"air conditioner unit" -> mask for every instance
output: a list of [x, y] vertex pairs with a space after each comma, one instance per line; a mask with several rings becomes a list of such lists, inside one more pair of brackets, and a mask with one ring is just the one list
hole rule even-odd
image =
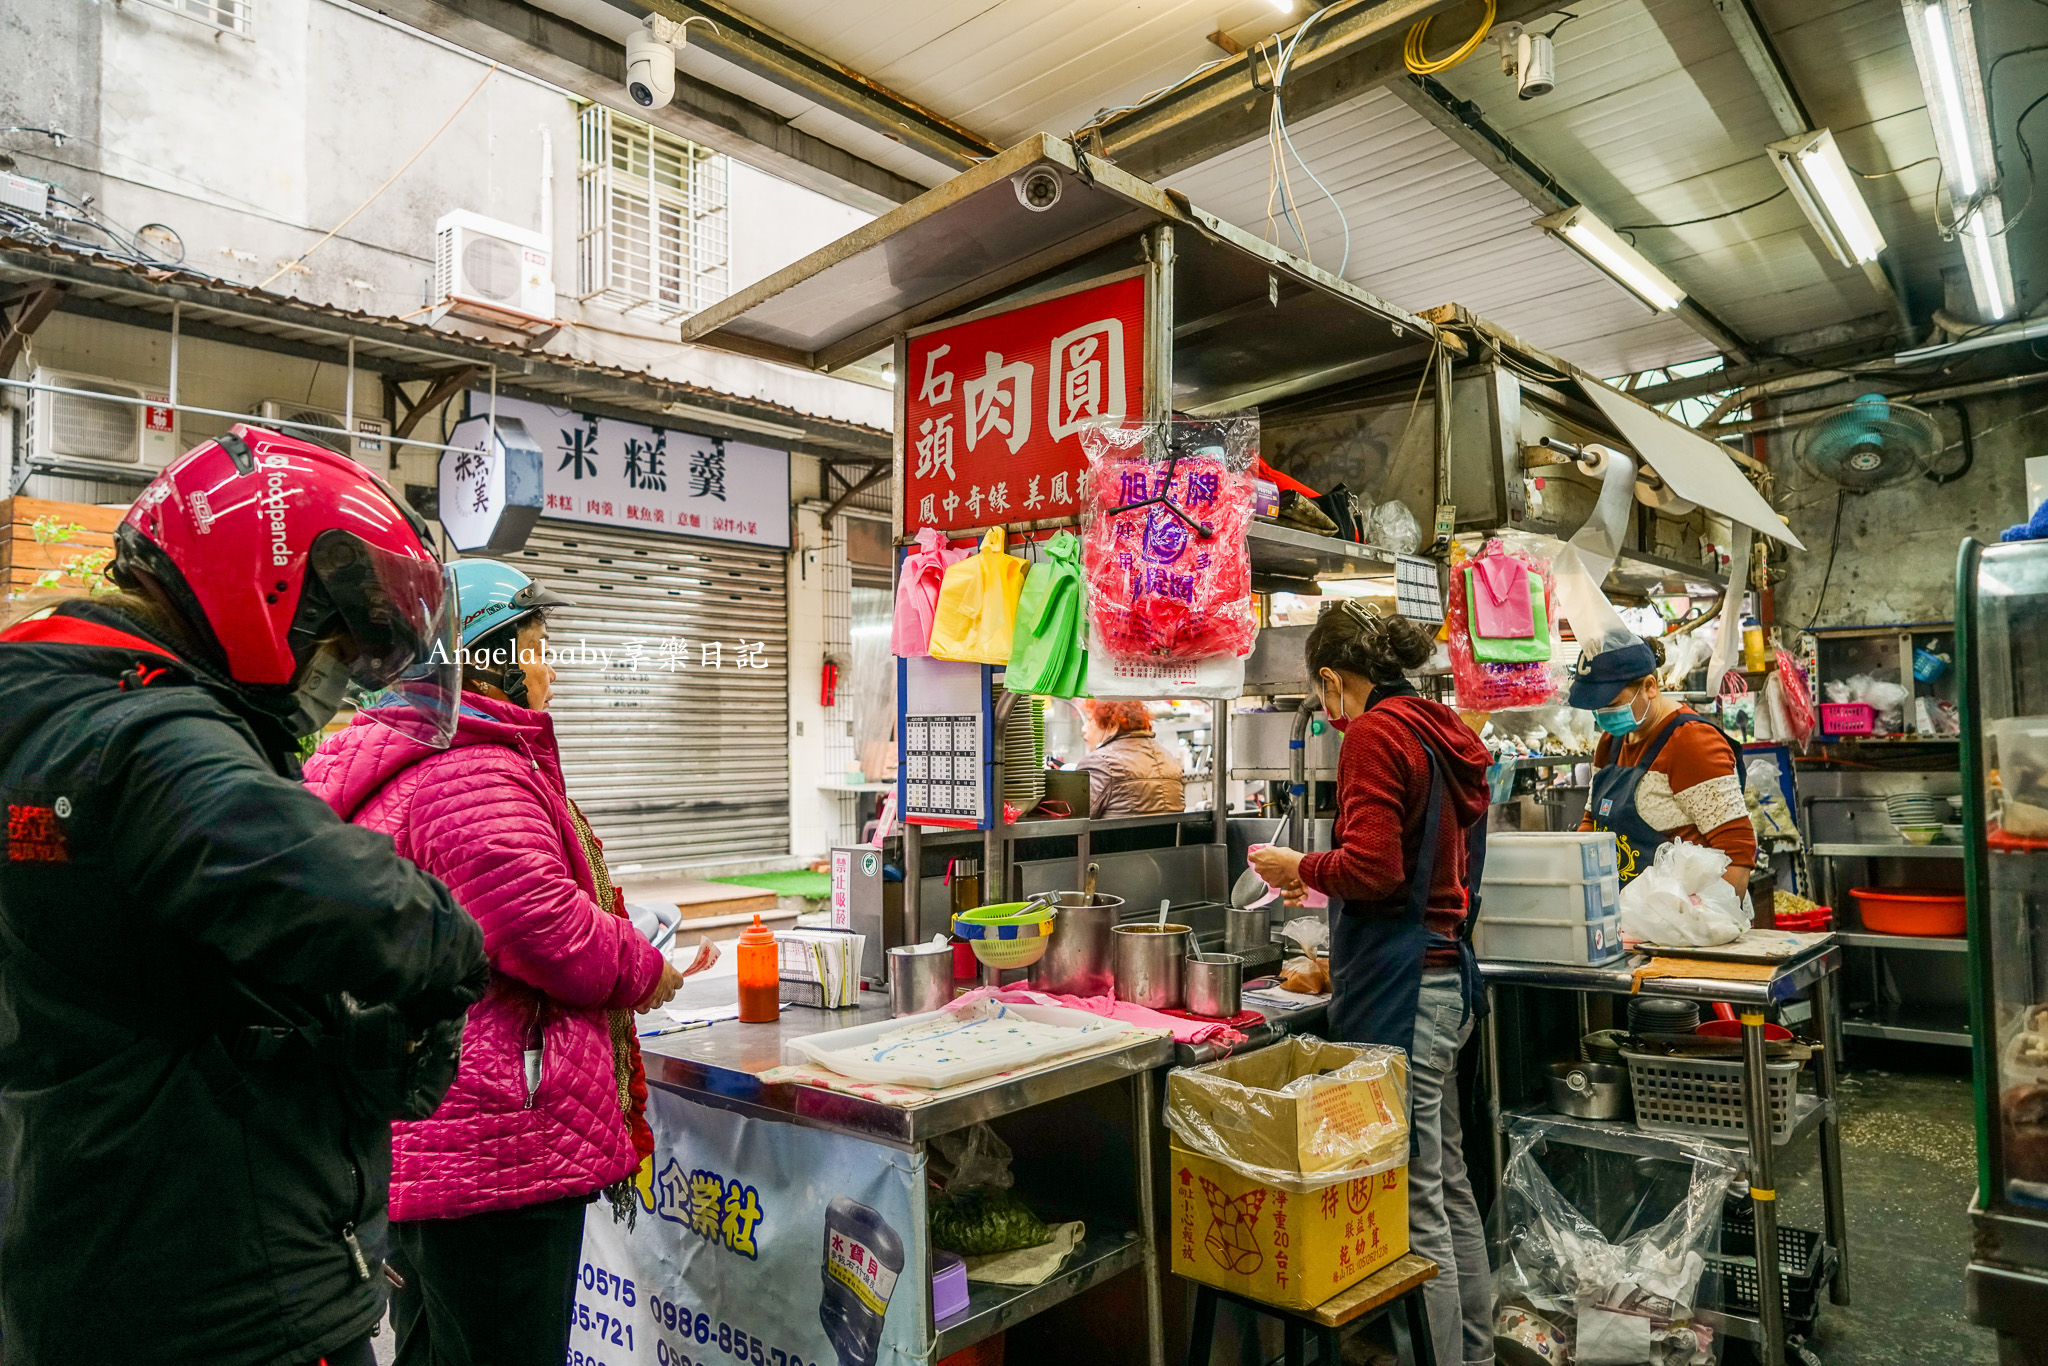
[[165, 401], [138, 385], [39, 367], [34, 373], [23, 447], [33, 465], [56, 465], [66, 472], [88, 473], [95, 468], [162, 468], [176, 455], [176, 436], [168, 408], [144, 407], [144, 400]]
[[[381, 465], [390, 428], [385, 418], [356, 414], [352, 427], [345, 414], [290, 401], [266, 400], [254, 411], [261, 423], [274, 429], [329, 448], [361, 462], [371, 456]], [[353, 443], [338, 430], [353, 430], [356, 434]], [[339, 429], [335, 430], [312, 430], [308, 428]]]
[[542, 235], [462, 210], [443, 215], [436, 224], [436, 291], [442, 309], [459, 317], [523, 331], [535, 331], [553, 323], [555, 306], [551, 243]]

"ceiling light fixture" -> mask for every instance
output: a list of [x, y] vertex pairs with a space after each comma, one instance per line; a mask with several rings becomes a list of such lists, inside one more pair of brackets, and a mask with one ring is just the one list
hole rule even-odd
[[2004, 235], [2002, 205], [1994, 183], [1995, 161], [1982, 74], [1968, 0], [1902, 0], [1909, 34], [1956, 224], [1955, 229], [1982, 322], [1996, 322], [2011, 308], [2014, 294]]
[[1876, 260], [1887, 245], [1828, 129], [1821, 129], [1768, 145], [1766, 149], [1795, 199], [1835, 258], [1847, 267]]
[[1674, 311], [1685, 298], [1685, 292], [1583, 205], [1535, 220], [1533, 224], [1564, 242], [1657, 311]]

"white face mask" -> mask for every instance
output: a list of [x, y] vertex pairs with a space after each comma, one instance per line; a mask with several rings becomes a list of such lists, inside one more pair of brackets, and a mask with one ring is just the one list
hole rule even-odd
[[308, 663], [294, 693], [295, 708], [284, 720], [294, 737], [304, 737], [317, 733], [334, 717], [345, 699], [350, 681], [350, 672], [335, 644], [322, 645]]

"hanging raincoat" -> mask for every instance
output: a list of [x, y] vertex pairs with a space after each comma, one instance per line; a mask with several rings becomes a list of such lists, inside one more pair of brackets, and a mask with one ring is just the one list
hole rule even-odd
[[965, 557], [969, 551], [948, 549], [941, 531], [926, 526], [917, 532], [917, 546], [902, 562], [898, 583], [891, 646], [892, 654], [901, 658], [928, 655], [936, 603], [945, 570]]
[[1016, 632], [1005, 687], [1014, 692], [1067, 698], [1081, 692], [1086, 676], [1086, 621], [1082, 606], [1082, 580], [1079, 562], [1080, 542], [1071, 532], [1060, 531], [1043, 545], [1047, 560], [1030, 567], [1019, 602]]
[[936, 659], [987, 664], [1009, 663], [1018, 605], [1028, 567], [1024, 560], [1004, 553], [1005, 534], [1001, 526], [989, 528], [978, 551], [946, 569], [937, 600], [929, 652]]

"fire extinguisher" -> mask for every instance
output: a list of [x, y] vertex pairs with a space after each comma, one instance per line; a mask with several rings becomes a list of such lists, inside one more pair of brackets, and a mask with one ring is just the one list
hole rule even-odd
[[824, 661], [821, 672], [821, 686], [820, 701], [822, 707], [829, 708], [835, 705], [836, 691], [839, 675], [839, 665], [835, 659], [828, 657]]

